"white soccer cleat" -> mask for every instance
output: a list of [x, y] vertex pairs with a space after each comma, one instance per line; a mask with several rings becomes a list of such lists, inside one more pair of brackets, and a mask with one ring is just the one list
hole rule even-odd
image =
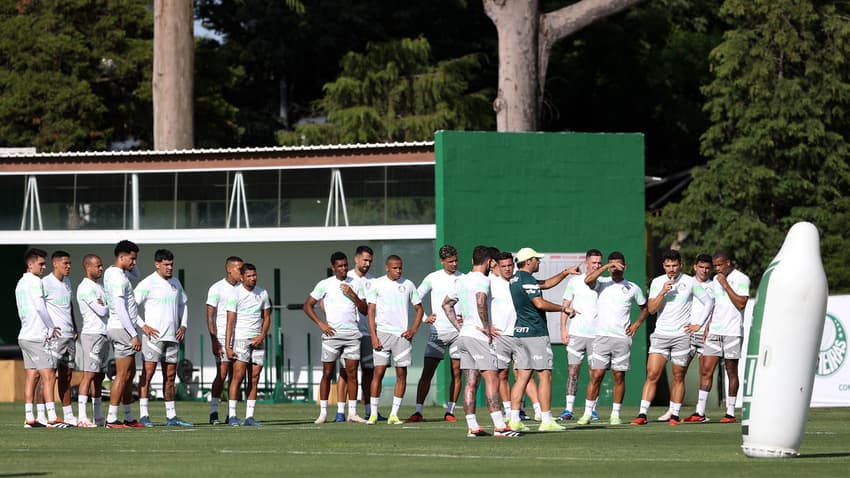
[[672, 416], [672, 412], [669, 408], [665, 413], [657, 418], [658, 423], [659, 422], [668, 422]]
[[348, 422], [353, 423], [359, 423], [364, 424], [368, 422], [363, 418], [355, 414], [353, 415], [349, 415], [347, 419]]
[[316, 424], [322, 424], [326, 422], [327, 421], [327, 417], [326, 414], [320, 414], [316, 420], [313, 422]]

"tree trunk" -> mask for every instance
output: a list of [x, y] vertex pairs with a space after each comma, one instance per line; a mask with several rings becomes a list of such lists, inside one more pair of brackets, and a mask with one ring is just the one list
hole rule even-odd
[[154, 49], [153, 80], [154, 150], [193, 149], [193, 61], [194, 49], [193, 26], [193, 9], [191, 0], [154, 0]]
[[549, 57], [553, 45], [561, 39], [601, 19], [619, 12], [642, 0], [583, 0], [542, 15], [539, 11], [539, 0], [483, 0], [485, 12], [497, 28], [499, 43], [499, 69], [498, 94], [493, 106], [497, 116], [497, 131], [535, 131], [538, 127]]

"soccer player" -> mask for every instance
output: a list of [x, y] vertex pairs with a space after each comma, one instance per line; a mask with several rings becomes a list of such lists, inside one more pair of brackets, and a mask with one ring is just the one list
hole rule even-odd
[[[519, 338], [519, 351], [516, 361], [516, 380], [511, 391], [511, 418], [508, 426], [513, 430], [521, 431], [524, 427], [519, 420], [519, 403], [534, 370], [538, 373], [538, 396], [541, 408], [541, 422], [538, 431], [560, 431], [564, 428], [553, 421], [551, 411], [551, 374], [553, 359], [545, 313], [549, 311], [556, 312], [565, 312], [569, 317], [575, 313], [572, 309], [547, 301], [542, 297], [541, 284], [531, 275], [538, 271], [543, 255], [528, 247], [518, 250], [516, 257], [518, 272], [510, 279], [510, 289], [517, 316], [515, 336]], [[560, 274], [562, 279], [570, 274], [567, 270]]]
[[[271, 305], [267, 291], [257, 285], [257, 269], [252, 263], [244, 263], [241, 269], [242, 283], [226, 302], [227, 318], [225, 345], [227, 355], [233, 362], [233, 372], [229, 390], [229, 410], [227, 424], [231, 426], [262, 426], [254, 418], [258, 385], [265, 357], [264, 343], [271, 321]], [[249, 378], [246, 413], [244, 422], [240, 422], [236, 415], [237, 404], [240, 393], [240, 386], [247, 373]]]
[[[314, 423], [319, 424], [327, 422], [327, 404], [331, 386], [330, 381], [334, 374], [336, 363], [342, 356], [350, 387], [348, 387], [348, 422], [365, 423], [365, 420], [357, 415], [357, 389], [356, 382], [358, 362], [360, 358], [360, 344], [361, 334], [358, 328], [358, 313], [367, 311], [366, 302], [361, 298], [362, 291], [353, 289], [354, 279], [347, 276], [348, 268], [347, 258], [343, 252], [334, 252], [330, 258], [333, 275], [317, 283], [302, 307], [305, 313], [322, 331], [322, 353], [323, 373], [319, 388], [320, 402], [320, 414]], [[315, 305], [322, 300], [326, 321], [322, 321], [315, 311]], [[338, 397], [339, 402], [344, 402], [347, 397]]]
[[463, 275], [457, 271], [458, 255], [456, 248], [450, 245], [443, 245], [439, 250], [439, 256], [442, 268], [429, 274], [422, 282], [417, 290], [421, 299], [430, 292], [431, 296], [431, 314], [423, 320], [431, 325], [429, 336], [424, 355], [423, 369], [418, 384], [415, 411], [408, 419], [409, 423], [423, 421], [422, 411], [424, 402], [429, 391], [434, 373], [448, 350], [451, 364], [451, 380], [449, 388], [449, 399], [444, 417], [444, 421], [455, 422], [454, 409], [461, 389], [461, 378], [460, 355], [456, 342], [458, 338], [458, 331], [443, 311], [442, 304], [445, 297], [454, 291], [455, 281]]
[[[703, 355], [705, 340], [705, 328], [711, 316], [705, 319], [705, 323], [701, 322], [703, 304], [698, 300], [691, 303], [691, 321], [688, 330], [691, 334], [690, 339], [690, 345], [691, 349], [688, 359], [688, 368], [694, 357]], [[716, 295], [713, 289], [713, 283], [709, 275], [712, 269], [712, 259], [711, 255], [705, 254], [699, 254], [696, 258], [694, 266], [695, 291], [699, 293], [704, 289], [716, 299]], [[664, 422], [668, 422], [673, 413], [668, 406], [668, 410], [657, 418], [657, 421]], [[695, 421], [693, 416], [687, 418], [683, 421]], [[670, 405], [672, 408], [672, 400]]]
[[[458, 342], [460, 351], [461, 368], [465, 371], [466, 383], [464, 398], [464, 408], [468, 429], [467, 437], [479, 437], [488, 435], [478, 423], [476, 416], [476, 398], [480, 377], [484, 377], [488, 407], [494, 426], [494, 437], [518, 437], [519, 432], [508, 429], [499, 406], [499, 391], [498, 362], [492, 340], [500, 333], [492, 328], [489, 317], [490, 293], [490, 282], [487, 277], [490, 269], [490, 252], [486, 246], [475, 246], [472, 256], [472, 270], [467, 274], [457, 279], [454, 290], [445, 297], [442, 306], [448, 319], [459, 332]], [[456, 303], [460, 306], [463, 319], [462, 328], [458, 322], [455, 309]]]
[[[135, 325], [140, 325], [146, 335], [159, 333], [139, 319], [137, 307], [133, 291], [127, 272], [135, 268], [139, 248], [135, 243], [123, 239], [114, 247], [115, 261], [105, 272], [103, 277], [105, 297], [109, 312], [109, 318], [107, 324], [107, 334], [113, 346], [116, 371], [110, 390], [110, 401], [106, 426], [112, 428], [145, 427], [133, 417], [131, 406], [133, 379], [135, 375], [135, 354], [142, 349]], [[118, 406], [123, 402], [124, 422], [118, 421]]]
[[[365, 418], [368, 419], [370, 415], [370, 392], [374, 366], [372, 345], [368, 322], [368, 315], [358, 311], [358, 327], [362, 336], [360, 340], [360, 354], [361, 392], [365, 410]], [[364, 294], [360, 298], [365, 300], [373, 278], [369, 273], [373, 258], [373, 251], [369, 246], [361, 245], [356, 248], [354, 259], [355, 265], [346, 275], [353, 280], [352, 286], [355, 290], [359, 290]], [[348, 379], [344, 367], [340, 367], [338, 381], [338, 397], [348, 397]], [[345, 421], [344, 409], [345, 403], [339, 402], [335, 422], [341, 422]], [[378, 421], [387, 420], [379, 414]], [[356, 378], [352, 380], [356, 382]]]
[[679, 414], [685, 391], [684, 379], [689, 361], [690, 349], [690, 338], [691, 304], [694, 298], [704, 303], [703, 314], [697, 321], [703, 323], [712, 313], [714, 306], [714, 298], [705, 289], [696, 287], [696, 282], [692, 277], [681, 272], [681, 257], [678, 251], [668, 250], [662, 256], [664, 273], [653, 280], [650, 285], [648, 308], [650, 314], [658, 313], [655, 330], [650, 337], [650, 347], [647, 362], [647, 377], [643, 388], [639, 414], [631, 423], [635, 425], [645, 425], [647, 421], [646, 414], [656, 391], [657, 383], [668, 361], [672, 362], [671, 407], [670, 425], [678, 425], [680, 421]]
[[224, 345], [227, 325], [227, 317], [226, 302], [240, 284], [241, 278], [240, 270], [244, 262], [241, 258], [234, 256], [228, 256], [225, 262], [225, 277], [212, 285], [208, 291], [206, 306], [207, 325], [211, 341], [211, 348], [217, 365], [216, 370], [216, 376], [211, 386], [211, 400], [209, 420], [210, 424], [220, 424], [218, 410], [222, 394], [224, 381], [232, 374], [232, 363], [227, 356]]
[[[369, 325], [375, 366], [371, 387], [370, 407], [372, 412], [366, 423], [375, 424], [378, 420], [378, 411], [383, 377], [392, 357], [396, 371], [396, 380], [392, 408], [387, 423], [392, 425], [404, 423], [397, 416], [406, 388], [406, 376], [407, 368], [411, 363], [412, 339], [421, 323], [424, 313], [420, 298], [413, 283], [402, 277], [403, 263], [398, 255], [389, 255], [385, 263], [386, 275], [374, 280], [367, 296]], [[415, 316], [413, 325], [408, 329], [408, 302], [415, 307]]]
[[[18, 281], [15, 291], [17, 310], [22, 325], [17, 339], [23, 355], [26, 373], [25, 392], [25, 428], [33, 428], [48, 427], [65, 428], [69, 426], [57, 418], [55, 409], [54, 390], [56, 377], [55, 370], [55, 360], [50, 350], [53, 340], [61, 335], [61, 328], [54, 324], [46, 309], [44, 288], [40, 277], [45, 273], [47, 253], [41, 249], [31, 248], [24, 255], [26, 271]], [[36, 420], [33, 409], [36, 390], [38, 382], [42, 383], [42, 395], [45, 403], [48, 421], [46, 424]]]
[[571, 420], [573, 416], [573, 410], [582, 363], [587, 355], [589, 359], [595, 336], [597, 312], [597, 291], [587, 285], [585, 281], [587, 275], [597, 271], [602, 266], [602, 253], [597, 249], [591, 249], [586, 252], [585, 265], [585, 272], [570, 279], [565, 290], [563, 298], [563, 307], [575, 310], [575, 316], [570, 319], [565, 313], [561, 313], [560, 328], [561, 338], [566, 348], [568, 360], [568, 376], [566, 384], [566, 407], [559, 417], [560, 420]]
[[148, 406], [150, 384], [159, 361], [162, 365], [163, 387], [166, 415], [166, 426], [193, 426], [188, 422], [183, 420], [177, 416], [175, 403], [176, 389], [175, 385], [179, 346], [184, 339], [188, 324], [187, 297], [179, 280], [173, 277], [174, 261], [174, 254], [166, 249], [157, 249], [154, 255], [154, 263], [155, 271], [140, 282], [134, 291], [136, 303], [144, 308], [145, 322], [157, 332], [143, 336], [143, 374], [140, 381], [140, 422], [147, 427], [152, 427]]
[[[79, 338], [83, 352], [83, 376], [79, 385], [78, 404], [78, 426], [83, 428], [106, 425], [102, 412], [102, 387], [109, 355], [109, 345], [107, 337], [107, 323], [109, 311], [105, 304], [103, 287], [98, 283], [104, 272], [101, 258], [93, 254], [87, 254], [82, 261], [85, 274], [77, 289], [77, 303], [84, 324]], [[87, 405], [91, 393], [94, 416], [94, 423], [90, 421], [87, 414]]]
[[704, 422], [709, 420], [705, 415], [706, 401], [712, 387], [714, 371], [722, 357], [728, 379], [728, 394], [726, 399], [727, 413], [720, 419], [721, 423], [736, 423], [735, 406], [739, 386], [738, 363], [741, 353], [743, 334], [743, 312], [749, 296], [750, 281], [749, 277], [734, 267], [730, 255], [724, 251], [718, 251], [712, 258], [716, 274], [712, 284], [716, 297], [714, 313], [706, 328], [708, 333], [700, 360], [700, 382], [698, 400], [695, 413], [684, 420], [690, 422]]
[[[581, 426], [590, 423], [597, 401], [601, 384], [607, 369], [611, 368], [614, 382], [613, 401], [613, 408], [609, 423], [613, 425], [621, 424], [620, 412], [625, 392], [625, 374], [630, 367], [631, 338], [649, 314], [646, 309], [646, 299], [640, 286], [624, 278], [626, 263], [624, 255], [617, 250], [609, 254], [607, 264], [586, 275], [585, 284], [594, 289], [598, 294], [597, 303], [596, 336], [592, 345], [590, 359], [590, 379], [587, 389], [584, 415], [576, 422]], [[633, 324], [630, 320], [630, 315], [632, 302], [640, 308], [640, 315]], [[611, 274], [607, 279], [600, 277], [605, 270]]]
[[51, 352], [54, 357], [57, 370], [57, 379], [59, 397], [63, 407], [63, 421], [70, 425], [77, 425], [77, 420], [73, 413], [71, 397], [71, 384], [72, 374], [75, 367], [77, 329], [74, 319], [72, 304], [72, 290], [69, 277], [71, 268], [70, 254], [64, 251], [58, 250], [51, 255], [52, 272], [44, 277], [42, 281], [45, 293], [45, 302], [47, 311], [55, 325], [61, 329], [61, 335], [55, 338]]

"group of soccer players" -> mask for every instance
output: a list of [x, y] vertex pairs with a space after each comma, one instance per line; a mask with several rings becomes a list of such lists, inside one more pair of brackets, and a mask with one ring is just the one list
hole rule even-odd
[[[581, 425], [597, 419], [596, 402], [606, 370], [612, 370], [615, 391], [609, 424], [619, 424], [633, 335], [651, 313], [658, 316], [650, 346], [640, 411], [631, 424], [643, 425], [659, 379], [669, 360], [673, 371], [670, 408], [660, 419], [678, 426], [686, 372], [692, 358], [699, 353], [700, 387], [697, 410], [683, 421], [704, 423], [706, 402], [720, 358], [724, 359], [729, 381], [727, 412], [720, 422], [734, 422], [744, 307], [749, 294], [750, 278], [734, 268], [728, 253], [697, 256], [693, 276], [682, 273], [682, 260], [676, 250], [663, 254], [664, 274], [652, 280], [647, 298], [639, 285], [624, 278], [626, 260], [622, 252], [610, 252], [604, 265], [600, 250], [589, 249], [584, 262], [543, 280], [533, 277], [545, 256], [526, 246], [514, 254], [485, 246], [474, 247], [469, 273], [458, 272], [458, 251], [448, 244], [438, 249], [442, 268], [428, 275], [418, 287], [402, 276], [403, 258], [390, 254], [383, 263], [386, 274], [376, 279], [370, 275], [374, 252], [367, 245], [356, 248], [352, 269], [342, 251], [330, 255], [331, 276], [318, 282], [304, 303], [304, 312], [322, 331], [321, 359], [323, 363], [318, 424], [328, 421], [400, 424], [399, 411], [405, 392], [414, 336], [423, 322], [431, 325], [413, 414], [406, 421], [423, 421], [422, 409], [436, 368], [448, 351], [452, 375], [444, 420], [453, 422], [463, 380], [463, 408], [470, 438], [490, 435], [476, 421], [476, 395], [482, 377], [495, 437], [515, 437], [527, 430], [520, 404], [528, 394], [541, 432], [564, 430], [555, 420], [572, 420], [581, 365], [586, 357], [590, 367], [584, 414], [576, 422]], [[104, 270], [101, 258], [90, 253], [82, 258], [85, 275], [75, 295], [84, 324], [78, 331], [71, 305], [70, 255], [60, 250], [51, 255], [53, 271], [45, 277], [47, 252], [32, 248], [25, 253], [26, 271], [18, 283], [15, 294], [22, 325], [19, 340], [26, 368], [25, 427], [105, 426], [115, 428], [154, 426], [148, 410], [149, 383], [161, 362], [167, 426], [193, 426], [175, 414], [175, 382], [179, 345], [186, 333], [188, 319], [187, 298], [179, 281], [173, 277], [174, 255], [164, 248], [154, 253], [155, 271], [134, 287], [139, 247], [128, 240], [116, 244], [114, 265]], [[264, 362], [264, 340], [269, 329], [271, 304], [267, 292], [257, 285], [257, 267], [233, 255], [225, 260], [225, 277], [211, 286], [206, 300], [207, 322], [218, 371], [211, 388], [210, 424], [219, 424], [219, 406], [225, 381], [229, 378], [227, 425], [262, 426], [254, 418], [258, 382]], [[545, 312], [560, 312], [560, 334], [567, 351], [566, 409], [556, 418], [551, 411], [553, 357]], [[69, 388], [78, 338], [83, 349], [78, 415], [74, 417]], [[396, 374], [392, 406], [386, 419], [378, 413], [383, 377], [392, 363]], [[111, 344], [117, 372], [111, 384], [107, 417], [102, 416], [101, 391]], [[130, 407], [136, 354], [142, 351], [143, 369], [139, 380], [140, 418], [136, 420]], [[338, 410], [332, 420], [327, 411], [331, 382], [339, 361]], [[569, 278], [561, 304], [547, 301], [541, 293]], [[242, 382], [248, 376], [245, 420], [238, 420], [236, 410]], [[57, 418], [53, 389], [57, 376], [64, 419]], [[426, 318], [421, 299], [430, 293], [431, 312]], [[365, 405], [365, 417], [357, 415], [359, 390]], [[641, 310], [636, 322], [630, 320], [633, 303]], [[408, 321], [410, 304], [416, 309], [412, 324]], [[88, 418], [89, 393], [92, 399], [93, 419]], [[515, 372], [513, 386], [508, 380], [510, 368]], [[118, 419], [118, 406], [123, 404], [123, 420]]]

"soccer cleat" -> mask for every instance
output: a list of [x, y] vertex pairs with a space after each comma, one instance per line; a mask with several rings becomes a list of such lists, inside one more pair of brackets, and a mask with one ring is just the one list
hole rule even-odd
[[591, 420], [594, 421], [599, 421], [599, 416], [596, 410], [592, 410], [591, 416]]
[[648, 422], [647, 418], [645, 414], [639, 414], [635, 419], [631, 421], [631, 425], [646, 425]]
[[521, 436], [521, 433], [516, 431], [511, 430], [508, 428], [501, 429], [495, 429], [493, 436], [496, 437], [513, 438]]
[[347, 421], [351, 423], [367, 423], [367, 421], [363, 418], [355, 414], [353, 415], [349, 415]]
[[77, 426], [77, 427], [84, 428], [92, 428], [96, 427], [96, 425], [91, 423], [87, 420], [82, 419], [78, 421]]
[[545, 423], [541, 423], [538, 428], [538, 431], [543, 432], [553, 432], [562, 431], [566, 428], [562, 426], [553, 421]]
[[73, 415], [71, 415], [67, 417], [63, 417], [63, 422], [73, 427], [75, 427], [78, 425], [78, 421], [76, 417]]
[[736, 417], [732, 415], [726, 414], [720, 419], [720, 423], [735, 423], [736, 421]]
[[377, 415], [378, 417], [378, 421], [387, 421], [388, 419], [380, 414], [379, 412]]
[[476, 430], [468, 430], [467, 437], [471, 438], [478, 437], [485, 437], [490, 436], [483, 428], [479, 428]]
[[242, 425], [242, 423], [237, 417], [233, 416], [231, 417], [227, 417], [226, 421], [226, 425], [234, 427], [238, 427]]
[[584, 415], [578, 419], [576, 423], [578, 424], [576, 425], [586, 425], [590, 423], [592, 419], [592, 415]]
[[124, 423], [128, 428], [143, 428], [147, 426], [145, 425], [140, 422], [136, 420], [125, 420]]
[[671, 415], [671, 417], [668, 423], [669, 423], [670, 426], [678, 426], [680, 423], [680, 417], [677, 415]]
[[412, 422], [410, 423], [417, 422], [424, 422], [424, 418], [420, 412], [416, 412], [410, 416], [407, 420], [407, 422]]
[[117, 420], [113, 422], [106, 422], [106, 427], [109, 428], [131, 428], [122, 422]]
[[139, 423], [145, 427], [153, 427], [154, 425], [149, 416], [143, 416], [138, 420], [138, 424]]
[[542, 421], [542, 413], [539, 412], [535, 412], [535, 414], [533, 420], [538, 422]]
[[314, 422], [314, 424], [321, 424], [326, 422], [327, 420], [327, 418], [325, 414], [324, 413], [320, 413], [320, 414]]
[[622, 420], [619, 415], [614, 415], [612, 414], [609, 420], [609, 424], [612, 425], [620, 425], [623, 423]]
[[24, 428], [46, 428], [46, 424], [41, 423], [37, 420], [32, 420], [34, 421], [25, 421], [24, 426]]
[[262, 427], [263, 425], [259, 422], [254, 419], [254, 417], [247, 417], [242, 424], [244, 426], [258, 427]]
[[448, 422], [457, 422], [457, 420], [454, 414], [452, 413], [446, 412], [444, 415], [444, 420]]
[[334, 422], [344, 422], [346, 421], [345, 414], [341, 412], [337, 412], [334, 419]]
[[398, 425], [404, 423], [396, 416], [398, 415], [390, 415], [388, 419], [387, 420], [387, 424], [392, 425]]
[[371, 414], [366, 421], [367, 425], [373, 425], [377, 424], [378, 420], [378, 418], [377, 414]]
[[58, 420], [48, 421], [47, 424], [47, 428], [72, 428], [75, 426], [70, 424], [64, 422], [64, 421], [57, 419]]
[[166, 426], [192, 427], [194, 425], [193, 424], [182, 419], [176, 416], [175, 417], [169, 418], [166, 421]]
[[98, 427], [105, 427], [106, 425], [106, 419], [104, 418], [96, 418], [94, 422], [94, 424]]
[[695, 423], [699, 423], [711, 421], [705, 416], [697, 413], [695, 413], [690, 416], [686, 418], [683, 420], [684, 422]]
[[669, 408], [666, 412], [657, 418], [657, 421], [661, 422], [665, 422], [669, 421], [669, 420], [672, 415], [672, 412]]
[[526, 413], [524, 409], [520, 409], [519, 414], [520, 419], [521, 421], [525, 421], [530, 420], [530, 418]]
[[529, 431], [529, 428], [520, 421], [510, 421], [507, 425], [512, 431], [516, 431], [521, 432]]
[[209, 423], [212, 425], [220, 424], [220, 422], [218, 412], [211, 412], [209, 416]]
[[558, 420], [564, 421], [573, 419], [573, 415], [571, 411], [566, 409], [558, 416]]

